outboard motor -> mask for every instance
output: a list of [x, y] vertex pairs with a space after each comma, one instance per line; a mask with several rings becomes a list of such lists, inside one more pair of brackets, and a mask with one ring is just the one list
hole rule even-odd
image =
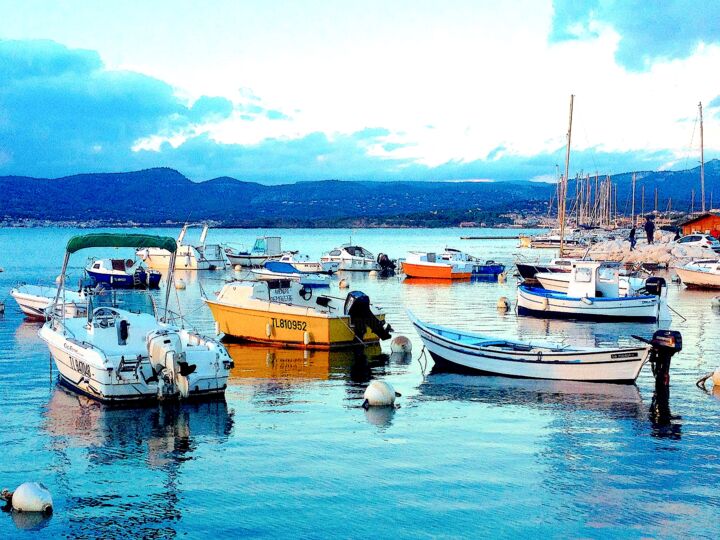
[[360, 291], [351, 291], [347, 296], [345, 301], [344, 310], [345, 314], [349, 315], [356, 336], [362, 341], [368, 327], [382, 340], [386, 340], [391, 337], [390, 333], [393, 329], [381, 321], [373, 314], [370, 308], [370, 299], [366, 294]]
[[639, 336], [633, 336], [634, 338], [649, 344], [652, 346], [650, 356], [650, 360], [652, 371], [656, 381], [656, 388], [669, 386], [669, 371], [672, 356], [682, 350], [682, 337], [680, 332], [669, 330], [657, 330], [653, 335], [652, 339], [648, 340]]
[[387, 254], [380, 253], [377, 258], [377, 263], [380, 267], [380, 271], [379, 273], [381, 277], [389, 277], [395, 275], [395, 270], [396, 266], [395, 262], [391, 260]]
[[666, 282], [664, 278], [655, 276], [652, 276], [647, 278], [645, 282], [644, 287], [648, 294], [657, 296], [661, 296], [662, 290], [666, 285]]

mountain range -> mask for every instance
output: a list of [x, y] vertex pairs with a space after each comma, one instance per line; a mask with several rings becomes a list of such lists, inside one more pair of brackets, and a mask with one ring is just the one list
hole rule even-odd
[[[199, 182], [192, 181], [174, 169], [154, 168], [134, 172], [81, 174], [53, 179], [18, 176], [0, 176], [0, 191], [4, 203], [0, 207], [0, 220], [9, 223], [27, 220], [58, 222], [90, 222], [106, 224], [133, 223], [152, 225], [172, 225], [188, 221], [210, 220], [224, 226], [256, 227], [387, 226], [450, 226], [466, 221], [481, 222], [491, 225], [508, 222], [503, 213], [544, 214], [555, 189], [555, 184], [528, 182], [409, 182], [347, 181], [330, 180], [269, 186], [225, 177]], [[691, 190], [695, 189], [695, 209], [699, 208], [700, 174], [697, 168], [679, 171], [645, 171], [636, 173], [636, 212], [641, 208], [640, 193], [645, 185], [645, 211], [653, 209], [654, 189], [658, 188], [658, 208], [664, 212], [671, 197], [673, 209], [685, 211], [690, 208]], [[705, 163], [706, 200], [720, 200], [720, 159]], [[618, 188], [618, 208], [622, 212], [629, 207], [632, 173], [622, 173], [611, 177]], [[575, 192], [571, 181], [567, 197], [572, 197]]]

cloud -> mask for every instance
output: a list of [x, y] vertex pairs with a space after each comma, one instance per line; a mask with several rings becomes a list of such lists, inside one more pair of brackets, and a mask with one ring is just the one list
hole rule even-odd
[[720, 40], [720, 26], [716, 23], [720, 18], [720, 3], [714, 2], [668, 0], [658, 2], [643, 0], [553, 0], [554, 13], [549, 37], [550, 43], [597, 37], [600, 27], [610, 27], [620, 36], [615, 56], [618, 63], [631, 71], [646, 71], [657, 61], [688, 58], [702, 44], [717, 44]]

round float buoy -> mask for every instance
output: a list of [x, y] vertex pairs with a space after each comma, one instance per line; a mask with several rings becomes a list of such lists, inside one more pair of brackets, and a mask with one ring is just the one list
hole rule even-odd
[[711, 306], [714, 308], [720, 308], [720, 296], [716, 296], [711, 299]]
[[368, 275], [372, 278], [376, 278], [378, 276], [378, 272], [375, 270], [371, 270]]
[[62, 277], [63, 276], [59, 275], [55, 278], [55, 283], [58, 284], [60, 283]]
[[504, 272], [502, 272], [498, 274], [498, 283], [505, 283], [506, 279], [506, 273]]
[[186, 285], [185, 281], [181, 278], [180, 278], [175, 281], [175, 288], [179, 290], [184, 290], [186, 289]]
[[349, 282], [345, 279], [341, 279], [338, 284], [338, 286], [340, 289], [344, 289], [349, 288]]
[[497, 306], [498, 311], [506, 311], [510, 308], [510, 304], [507, 298], [508, 297], [503, 296], [498, 299], [496, 307]]
[[395, 398], [401, 396], [401, 394], [395, 391], [393, 387], [387, 382], [374, 380], [370, 382], [364, 393], [364, 397], [363, 408], [367, 409], [369, 407], [386, 407], [393, 406], [395, 402]]
[[412, 352], [412, 343], [408, 337], [401, 335], [396, 335], [392, 340], [390, 346], [392, 353], [407, 353]]
[[239, 272], [242, 271], [242, 266], [238, 264], [234, 266], [234, 270]]
[[34, 482], [26, 482], [22, 484], [12, 493], [7, 492], [7, 490], [3, 490], [3, 497], [11, 497], [11, 504], [14, 511], [21, 512], [38, 512], [46, 514], [52, 513], [53, 509], [53, 504], [52, 497], [48, 489], [42, 483]]

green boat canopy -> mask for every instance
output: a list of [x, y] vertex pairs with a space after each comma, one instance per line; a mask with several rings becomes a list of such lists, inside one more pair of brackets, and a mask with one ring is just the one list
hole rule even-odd
[[113, 247], [118, 248], [122, 247], [139, 248], [160, 248], [171, 252], [175, 252], [177, 248], [177, 243], [175, 239], [170, 237], [142, 234], [106, 233], [97, 233], [85, 235], [75, 236], [68, 241], [66, 249], [67, 253], [74, 253], [79, 250], [87, 248], [100, 247]]

